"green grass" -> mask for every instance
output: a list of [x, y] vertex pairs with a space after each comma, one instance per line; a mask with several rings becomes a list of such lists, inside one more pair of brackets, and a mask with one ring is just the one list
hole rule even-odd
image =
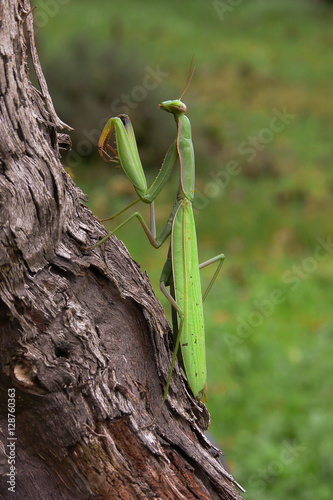
[[[225, 452], [226, 465], [248, 492], [245, 499], [331, 499], [333, 487], [332, 470], [333, 429], [332, 420], [332, 250], [321, 247], [318, 254], [319, 237], [325, 241], [332, 233], [332, 87], [333, 59], [331, 55], [333, 10], [318, 2], [299, 0], [291, 2], [250, 0], [227, 12], [223, 21], [211, 2], [195, 0], [179, 2], [117, 2], [70, 0], [39, 32], [42, 59], [49, 70], [49, 83], [56, 98], [56, 107], [76, 121], [78, 142], [83, 130], [98, 129], [100, 119], [110, 115], [110, 103], [143, 82], [148, 66], [170, 73], [130, 111], [144, 159], [155, 171], [175, 133], [175, 128], [171, 118], [157, 110], [159, 100], [179, 96], [185, 84], [189, 63], [194, 52], [197, 69], [185, 98], [192, 124], [197, 163], [197, 183], [196, 218], [201, 262], [222, 251], [227, 256], [221, 277], [205, 303], [209, 389], [209, 407], [212, 417], [211, 433]], [[132, 199], [133, 191], [124, 176], [93, 158], [82, 157], [74, 172], [76, 181], [89, 195], [91, 209], [101, 217], [114, 213]], [[118, 234], [138, 262], [148, 271], [156, 291], [167, 248], [154, 252], [133, 220], [131, 229], [124, 228]], [[177, 186], [177, 175], [157, 201], [159, 228], [169, 213]], [[284, 110], [294, 117], [278, 131], [272, 130], [272, 117]], [[69, 55], [78, 38], [81, 42], [74, 61]], [[63, 61], [69, 59], [65, 75], [57, 80]], [[229, 162], [235, 162], [237, 173], [230, 174]], [[203, 270], [203, 283], [208, 283], [210, 271]]]

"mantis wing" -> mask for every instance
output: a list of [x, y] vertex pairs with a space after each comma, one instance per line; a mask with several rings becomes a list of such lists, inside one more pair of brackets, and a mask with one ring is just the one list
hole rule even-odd
[[192, 207], [188, 200], [184, 198], [175, 215], [173, 226], [171, 246], [172, 250], [173, 274], [176, 302], [184, 314], [184, 321], [181, 333], [180, 343], [185, 372], [194, 395], [205, 401], [206, 397], [206, 366], [204, 322], [198, 257], [196, 233]]

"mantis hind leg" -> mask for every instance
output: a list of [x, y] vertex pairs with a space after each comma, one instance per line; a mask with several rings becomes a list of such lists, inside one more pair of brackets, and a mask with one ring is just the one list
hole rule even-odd
[[[170, 286], [173, 292], [173, 287], [172, 276], [171, 260], [168, 258], [162, 272], [160, 283], [160, 288], [162, 292], [166, 298], [170, 303], [172, 307], [173, 324], [173, 328], [175, 336], [174, 351], [168, 377], [164, 391], [163, 398], [158, 410], [149, 426], [151, 426], [156, 420], [160, 413], [165, 402], [167, 398], [172, 376], [176, 361], [178, 353], [181, 335], [184, 319], [184, 314], [172, 295], [165, 287]], [[180, 320], [177, 323], [177, 314]]]
[[[175, 363], [179, 349], [180, 340], [184, 319], [184, 313], [176, 301], [173, 279], [171, 252], [171, 246], [169, 246], [168, 256], [162, 271], [160, 279], [160, 287], [161, 291], [171, 305], [172, 323], [175, 342], [174, 347], [174, 353], [168, 378], [163, 397], [163, 404], [166, 399]], [[166, 289], [170, 286], [170, 292]]]
[[181, 335], [184, 319], [184, 313], [170, 293], [168, 291], [164, 282], [162, 281], [160, 284], [160, 288], [162, 292], [172, 306], [173, 310], [177, 312], [179, 319], [177, 327], [174, 330], [175, 338], [174, 351], [170, 369], [169, 374], [165, 388], [163, 396], [162, 406], [167, 398], [168, 392], [173, 372], [178, 353]]
[[[156, 419], [163, 405], [166, 400], [174, 368], [178, 353], [184, 318], [184, 313], [177, 303], [175, 299], [173, 280], [171, 256], [169, 251], [169, 255], [162, 271], [160, 282], [160, 288], [162, 292], [171, 305], [172, 307], [172, 318], [175, 341], [173, 357], [168, 378], [163, 395], [163, 400], [159, 410], [154, 419]], [[202, 300], [204, 301], [215, 281], [220, 271], [225, 259], [224, 254], [220, 254], [206, 261], [199, 265], [199, 270], [214, 263], [218, 262], [218, 266], [203, 296]], [[167, 290], [166, 286], [170, 286], [171, 293]], [[177, 321], [177, 316], [178, 314], [179, 321]]]
[[[169, 249], [168, 256], [162, 271], [160, 279], [160, 290], [172, 306], [172, 314], [173, 330], [175, 338], [174, 351], [172, 359], [168, 377], [164, 391], [162, 401], [153, 419], [146, 427], [153, 425], [160, 413], [167, 398], [172, 376], [176, 361], [179, 348], [181, 335], [184, 319], [184, 313], [177, 303], [175, 299], [172, 270], [171, 251], [170, 246]], [[170, 287], [171, 294], [167, 289], [169, 287]], [[176, 320], [178, 316], [179, 320]]]
[[215, 272], [207, 288], [202, 297], [202, 301], [204, 302], [216, 279], [220, 271], [222, 266], [225, 259], [225, 258], [224, 254], [220, 254], [204, 262], [199, 265], [199, 269], [201, 269], [210, 265], [214, 263], [219, 262], [219, 263]]

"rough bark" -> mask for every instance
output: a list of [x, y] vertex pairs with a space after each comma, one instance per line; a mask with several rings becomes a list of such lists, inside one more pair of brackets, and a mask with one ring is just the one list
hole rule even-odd
[[[123, 244], [113, 237], [103, 246], [87, 251], [82, 248], [98, 240], [106, 231], [84, 204], [84, 196], [61, 165], [58, 145], [68, 143], [67, 137], [56, 131], [64, 125], [56, 115], [39, 64], [33, 41], [33, 16], [28, 0], [0, 0], [1, 45], [0, 74], [0, 429], [0, 498], [36, 499], [218, 499], [240, 499], [233, 478], [222, 467], [216, 450], [203, 434], [210, 421], [205, 406], [191, 398], [179, 367], [175, 372], [169, 392], [169, 398], [155, 424], [147, 428], [159, 406], [172, 355], [172, 332], [147, 278], [131, 258]], [[41, 90], [37, 91], [29, 81], [26, 56], [27, 36]], [[15, 435], [15, 495], [8, 491], [10, 449], [6, 446], [12, 442]], [[8, 399], [15, 389], [15, 413], [8, 413]], [[15, 418], [15, 432], [8, 424], [8, 415]]]

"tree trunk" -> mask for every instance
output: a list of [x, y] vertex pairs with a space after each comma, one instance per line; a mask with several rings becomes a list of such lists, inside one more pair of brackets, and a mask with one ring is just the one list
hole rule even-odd
[[[60, 163], [59, 148], [68, 142], [67, 137], [56, 130], [65, 126], [56, 115], [39, 63], [33, 36], [33, 14], [28, 0], [0, 0], [1, 47], [0, 74], [0, 219], [0, 498], [36, 499], [241, 499], [232, 476], [225, 471], [218, 458], [218, 452], [202, 433], [209, 425], [209, 415], [205, 407], [191, 397], [180, 369], [176, 368], [166, 403], [155, 424], [149, 426], [160, 404], [172, 356], [172, 331], [146, 277], [131, 258], [123, 244], [113, 237], [103, 245], [91, 250], [83, 250], [107, 233], [83, 203], [84, 197]], [[28, 43], [41, 93], [29, 82], [26, 50]]]

